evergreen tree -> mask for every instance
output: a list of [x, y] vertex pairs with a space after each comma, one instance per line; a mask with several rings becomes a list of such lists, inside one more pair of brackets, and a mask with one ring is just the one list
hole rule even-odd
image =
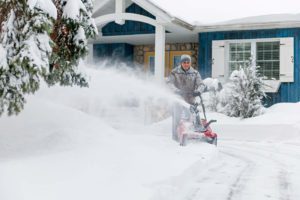
[[46, 81], [51, 85], [58, 83], [65, 86], [79, 85], [80, 86], [87, 86], [88, 84], [82, 74], [78, 71], [77, 67], [80, 59], [84, 57], [88, 53], [87, 42], [87, 38], [94, 37], [97, 33], [97, 29], [91, 16], [93, 7], [91, 0], [56, 0], [55, 2], [58, 12], [58, 17], [56, 21], [55, 28], [52, 37], [55, 43], [54, 51], [51, 58], [51, 73], [46, 77]]
[[257, 67], [249, 63], [245, 66], [241, 66], [239, 70], [233, 71], [230, 77], [230, 82], [225, 85], [219, 96], [220, 98], [220, 103], [218, 107], [218, 110], [229, 116], [234, 117], [247, 118], [257, 116], [262, 113], [264, 108], [262, 104], [262, 99], [266, 96], [263, 90], [264, 83], [258, 73]]
[[88, 86], [87, 81], [77, 70], [78, 61], [87, 54], [87, 38], [97, 35], [97, 29], [91, 16], [93, 6], [91, 0], [55, 0], [55, 3], [51, 0], [0, 0], [1, 9], [0, 10], [3, 14], [0, 18], [1, 27], [0, 34], [0, 115], [7, 111], [8, 115], [18, 114], [23, 108], [26, 101], [24, 95], [35, 93], [39, 88], [41, 78], [44, 78], [50, 86], [58, 83], [62, 85], [71, 85]]
[[37, 4], [31, 6], [30, 2], [15, 0], [8, 0], [3, 3], [3, 6], [8, 6], [10, 10], [6, 19], [2, 25], [1, 39], [0, 40], [6, 56], [5, 61], [0, 67], [0, 115], [7, 109], [9, 115], [18, 113], [23, 109], [25, 101], [24, 95], [32, 93], [38, 90], [41, 74], [46, 72], [49, 65], [48, 58], [51, 54], [50, 39], [49, 35], [51, 30], [52, 20], [48, 13]]

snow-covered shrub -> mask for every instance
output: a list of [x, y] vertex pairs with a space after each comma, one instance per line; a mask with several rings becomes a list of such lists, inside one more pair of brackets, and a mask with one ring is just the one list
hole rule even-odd
[[204, 103], [204, 104], [206, 108], [207, 109], [211, 111], [217, 111], [217, 106], [219, 102], [218, 95], [219, 92], [222, 88], [222, 86], [218, 79], [211, 78], [207, 78], [203, 80], [203, 82], [206, 87], [206, 93], [205, 91], [202, 95]]
[[263, 88], [264, 84], [261, 77], [259, 77], [258, 73], [257, 66], [251, 65], [250, 63], [246, 66], [241, 66], [239, 70], [233, 71], [230, 77], [230, 81], [226, 84], [222, 90], [219, 95], [219, 100], [220, 102], [218, 106], [218, 111], [223, 113], [229, 116], [235, 117], [246, 118], [257, 116], [263, 113], [264, 108], [262, 104], [262, 100], [265, 95]]

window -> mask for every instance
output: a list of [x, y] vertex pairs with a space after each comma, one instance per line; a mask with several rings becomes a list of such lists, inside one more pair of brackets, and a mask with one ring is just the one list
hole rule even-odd
[[238, 70], [240, 66], [246, 66], [246, 65], [251, 57], [251, 43], [247, 42], [248, 43], [230, 43], [229, 48], [229, 74], [231, 74], [234, 70]]
[[240, 66], [246, 66], [249, 62], [251, 58], [255, 61], [257, 66], [259, 66], [258, 70], [260, 74], [264, 79], [269, 80], [280, 80], [280, 41], [249, 41], [245, 42], [229, 42], [229, 50], [228, 73], [228, 78], [234, 70], [238, 70]]
[[294, 47], [295, 45], [293, 37], [286, 37], [282, 38], [270, 38], [252, 39], [230, 40], [212, 40], [212, 56], [211, 61], [212, 71], [212, 78], [218, 78], [223, 84], [228, 80], [229, 76], [233, 70], [238, 69], [239, 66], [243, 66], [252, 58], [260, 68], [258, 69], [260, 74], [265, 78], [266, 82], [274, 81], [279, 83], [286, 82], [294, 82], [294, 77], [295, 75], [294, 70], [295, 66], [294, 61]]
[[257, 42], [256, 45], [256, 65], [261, 67], [258, 70], [261, 76], [265, 77], [265, 79], [269, 80], [274, 79], [279, 80], [280, 68], [280, 43], [281, 42], [278, 41], [274, 42]]

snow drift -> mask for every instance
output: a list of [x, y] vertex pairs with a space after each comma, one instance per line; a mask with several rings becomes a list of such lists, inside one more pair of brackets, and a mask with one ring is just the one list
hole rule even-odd
[[[87, 199], [91, 200], [102, 199], [112, 200], [125, 199], [159, 199], [164, 194], [165, 190], [172, 191], [176, 190], [178, 183], [189, 179], [204, 166], [219, 158], [218, 149], [211, 145], [203, 143], [197, 144], [190, 144], [186, 147], [181, 147], [175, 142], [171, 140], [171, 120], [168, 116], [168, 107], [175, 101], [183, 102], [179, 98], [172, 94], [167, 89], [153, 83], [152, 79], [144, 76], [138, 77], [134, 71], [123, 68], [109, 69], [102, 66], [97, 69], [89, 68], [85, 72], [90, 78], [90, 88], [66, 88], [58, 87], [48, 88], [44, 86], [36, 95], [29, 98], [24, 111], [19, 116], [7, 117], [3, 116], [0, 120], [0, 200], [63, 200], [67, 199], [78, 200]], [[218, 133], [220, 139], [219, 143], [222, 147], [222, 140], [228, 139], [266, 141], [299, 141], [299, 124], [298, 115], [300, 107], [298, 102], [297, 104], [278, 104], [267, 110], [266, 114], [255, 118], [244, 120], [229, 117], [216, 113], [208, 113], [209, 117], [217, 119], [218, 123], [213, 127]], [[151, 124], [147, 113], [158, 108], [164, 112], [160, 121]], [[290, 127], [292, 131], [282, 131]], [[281, 131], [277, 126], [283, 127]]]
[[186, 148], [180, 148], [178, 144], [171, 140], [171, 126], [170, 119], [151, 125], [147, 124], [145, 116], [147, 102], [151, 101], [154, 106], [158, 103], [170, 104], [178, 97], [171, 95], [167, 89], [156, 85], [137, 77], [129, 70], [102, 68], [98, 70], [89, 68], [86, 72], [90, 79], [90, 88], [79, 88], [43, 87], [36, 95], [29, 98], [24, 111], [20, 115], [11, 117], [1, 117], [0, 125], [0, 199], [5, 200], [75, 199], [150, 199], [156, 190], [157, 183], [181, 174], [196, 162], [206, 163], [216, 154], [216, 149], [208, 144], [192, 145]]

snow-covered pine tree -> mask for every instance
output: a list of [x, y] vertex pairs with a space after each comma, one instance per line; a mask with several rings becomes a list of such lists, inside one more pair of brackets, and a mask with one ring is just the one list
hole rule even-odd
[[39, 88], [40, 78], [39, 78], [42, 73], [47, 73], [49, 64], [49, 59], [52, 49], [50, 45], [51, 41], [49, 35], [52, 30], [52, 24], [56, 14], [52, 0], [7, 0], [2, 2], [1, 7], [6, 8], [5, 12], [9, 14], [1, 19], [5, 21], [1, 25], [1, 34], [0, 43], [2, 47], [0, 48], [3, 53], [0, 64], [0, 115], [7, 110], [7, 113], [10, 115], [19, 113], [24, 108], [26, 94], [34, 93]]
[[0, 9], [1, 13], [0, 18], [0, 52], [2, 51], [0, 58], [0, 115], [6, 111], [10, 115], [19, 113], [24, 107], [26, 94], [33, 93], [38, 90], [40, 83], [40, 78], [43, 77], [50, 86], [58, 83], [62, 85], [72, 85], [87, 86], [87, 82], [77, 69], [78, 63], [87, 53], [87, 39], [97, 34], [97, 29], [91, 16], [92, 14], [93, 5], [91, 0], [0, 0]]
[[87, 40], [88, 38], [93, 37], [97, 34], [97, 29], [92, 18], [92, 13], [93, 5], [91, 0], [54, 0], [58, 13], [58, 17], [55, 24], [55, 29], [52, 35], [55, 45], [51, 60], [51, 73], [46, 78], [47, 84], [52, 85], [58, 83], [65, 86], [79, 85], [80, 86], [87, 86], [88, 84], [83, 75], [78, 71], [77, 67], [80, 60], [82, 58], [88, 53]]
[[263, 90], [264, 83], [258, 73], [257, 66], [253, 65], [249, 63], [245, 66], [241, 66], [239, 70], [233, 71], [230, 77], [230, 82], [226, 84], [220, 94], [220, 104], [218, 107], [220, 112], [222, 112], [228, 116], [244, 118], [248, 118], [260, 115], [263, 112], [264, 108], [262, 104], [262, 99], [266, 96]]

